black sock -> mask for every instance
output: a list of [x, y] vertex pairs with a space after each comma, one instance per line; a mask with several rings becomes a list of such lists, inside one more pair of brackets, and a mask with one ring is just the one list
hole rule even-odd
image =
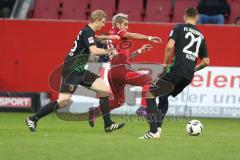
[[162, 124], [166, 114], [168, 110], [168, 103], [169, 105], [168, 100], [168, 96], [162, 96], [164, 97], [159, 97], [158, 112], [158, 119], [159, 117], [158, 123], [158, 127], [162, 127]]
[[55, 109], [58, 109], [59, 107], [58, 103], [56, 102], [58, 101], [53, 101], [55, 102], [51, 102], [47, 104], [47, 105], [34, 115], [28, 118], [31, 120], [36, 122], [41, 118], [55, 111]]
[[100, 106], [99, 106], [102, 113], [105, 127], [107, 127], [111, 125], [112, 123], [110, 116], [109, 101], [109, 96], [105, 97], [100, 97], [100, 103], [99, 101]]
[[155, 98], [148, 98], [146, 99], [147, 105], [146, 111], [147, 113], [147, 120], [149, 124], [150, 128], [150, 132], [155, 133], [158, 131], [157, 128], [158, 121], [157, 116], [158, 115], [157, 112], [157, 106]]

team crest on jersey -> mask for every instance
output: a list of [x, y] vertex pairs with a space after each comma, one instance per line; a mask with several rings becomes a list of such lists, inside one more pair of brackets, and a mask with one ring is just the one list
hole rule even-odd
[[132, 42], [127, 40], [123, 40], [120, 45], [119, 47], [122, 49], [130, 49], [132, 46]]
[[89, 43], [94, 43], [94, 38], [93, 37], [89, 37], [88, 40]]

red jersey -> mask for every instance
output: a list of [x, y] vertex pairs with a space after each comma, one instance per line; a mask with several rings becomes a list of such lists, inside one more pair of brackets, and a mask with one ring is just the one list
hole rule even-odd
[[112, 35], [117, 35], [121, 38], [118, 40], [111, 40], [111, 45], [117, 50], [118, 54], [116, 57], [115, 57], [110, 61], [111, 65], [124, 64], [130, 64], [130, 49], [132, 46], [132, 42], [126, 38], [124, 38], [124, 34], [125, 35], [127, 31], [125, 30], [121, 30], [115, 27], [114, 27], [110, 30], [109, 34]]

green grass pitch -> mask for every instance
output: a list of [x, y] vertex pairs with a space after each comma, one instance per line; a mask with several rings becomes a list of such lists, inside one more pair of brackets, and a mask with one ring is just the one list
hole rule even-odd
[[[107, 135], [103, 130], [102, 118], [98, 118], [97, 124], [94, 128], [90, 128], [87, 122], [72, 122], [60, 120], [53, 115], [46, 117], [39, 122], [37, 133], [31, 133], [25, 126], [24, 120], [30, 113], [1, 113], [0, 115], [0, 159], [3, 160], [87, 160], [101, 160], [105, 159], [114, 160], [172, 160], [240, 160], [240, 119], [213, 119], [197, 118], [204, 124], [204, 131], [202, 135], [194, 137], [187, 135], [185, 128], [187, 119], [173, 120], [166, 121], [162, 131], [161, 138], [153, 140], [140, 140], [136, 137], [141, 136], [147, 131], [147, 122], [137, 121], [136, 116], [131, 120], [126, 121], [126, 126], [122, 129]], [[121, 118], [115, 116], [113, 119], [121, 122]]]

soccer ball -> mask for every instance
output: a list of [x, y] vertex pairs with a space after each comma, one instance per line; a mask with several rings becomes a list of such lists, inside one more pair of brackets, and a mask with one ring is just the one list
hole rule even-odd
[[191, 120], [191, 122], [190, 120], [186, 126], [186, 129], [188, 134], [193, 136], [197, 136], [201, 134], [203, 130], [203, 126], [201, 122], [198, 120]]

